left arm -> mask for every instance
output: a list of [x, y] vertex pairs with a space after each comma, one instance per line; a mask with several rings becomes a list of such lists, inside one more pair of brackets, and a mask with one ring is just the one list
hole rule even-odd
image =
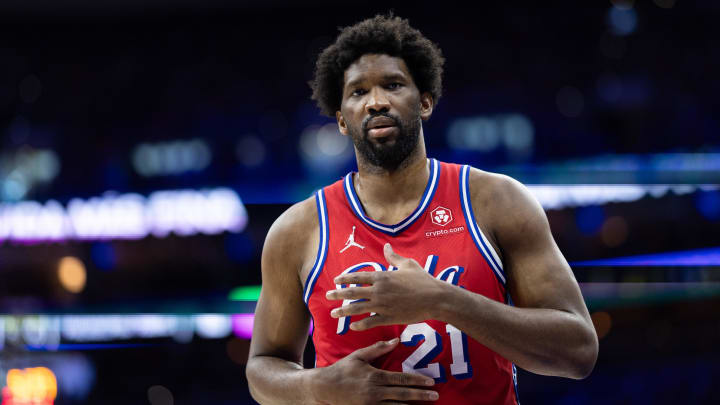
[[[594, 367], [598, 351], [597, 337], [579, 288], [570, 268], [554, 241], [544, 211], [527, 189], [512, 179], [499, 176], [492, 181], [500, 182], [500, 186], [491, 188], [496, 194], [486, 206], [487, 212], [504, 214], [488, 216], [489, 224], [502, 250], [509, 291], [516, 306], [510, 306], [447, 284], [441, 285], [442, 290], [435, 302], [439, 303], [432, 313], [432, 317], [451, 324], [524, 369], [539, 374], [560, 376], [579, 379], [588, 376]], [[460, 312], [455, 308], [468, 308]]]
[[[377, 312], [376, 316], [365, 318], [350, 325], [353, 330], [363, 330], [380, 325], [417, 323], [427, 319], [436, 319], [453, 325], [471, 337], [524, 369], [539, 374], [560, 376], [579, 379], [584, 378], [592, 371], [597, 357], [598, 345], [597, 337], [576, 281], [567, 263], [553, 240], [547, 220], [541, 207], [523, 186], [511, 179], [499, 177], [492, 179], [499, 187], [490, 187], [495, 197], [489, 202], [483, 200], [483, 207], [487, 212], [494, 213], [492, 226], [503, 254], [509, 289], [516, 306], [510, 306], [435, 279], [416, 262], [398, 255], [387, 244], [385, 254], [390, 264], [397, 266], [400, 270], [393, 272], [354, 273], [341, 276], [335, 282], [339, 284], [354, 283], [371, 284], [371, 287], [359, 287], [328, 292], [329, 299], [368, 299], [333, 310], [334, 317], [373, 312]], [[502, 210], [506, 215], [496, 215]]]

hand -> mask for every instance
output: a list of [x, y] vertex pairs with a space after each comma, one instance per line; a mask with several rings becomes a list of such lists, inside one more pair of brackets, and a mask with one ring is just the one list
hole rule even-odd
[[375, 314], [350, 324], [350, 329], [360, 331], [382, 325], [409, 324], [420, 322], [432, 318], [431, 310], [435, 302], [434, 298], [444, 283], [431, 276], [414, 260], [397, 255], [388, 242], [384, 248], [385, 257], [389, 264], [398, 268], [398, 271], [368, 272], [359, 272], [340, 275], [333, 280], [337, 284], [359, 284], [370, 285], [365, 287], [352, 287], [328, 291], [326, 297], [330, 300], [342, 300], [346, 299], [357, 300], [364, 299], [335, 309], [330, 313], [333, 318], [369, 313]]
[[435, 385], [433, 379], [417, 374], [394, 372], [378, 369], [368, 364], [373, 360], [391, 351], [397, 346], [399, 339], [395, 338], [389, 341], [380, 341], [370, 346], [357, 350], [328, 367], [316, 369], [318, 373], [312, 380], [313, 384], [312, 388], [315, 398], [323, 404], [395, 404], [402, 403], [396, 401], [433, 401], [438, 399], [437, 392], [416, 387]]

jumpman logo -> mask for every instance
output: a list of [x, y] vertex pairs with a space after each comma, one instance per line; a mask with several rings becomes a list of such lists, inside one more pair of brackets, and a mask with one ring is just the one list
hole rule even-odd
[[340, 249], [339, 253], [342, 253], [349, 248], [353, 246], [358, 247], [361, 249], [364, 249], [364, 246], [362, 246], [355, 242], [354, 235], [356, 226], [353, 226], [353, 229], [346, 242], [345, 246], [341, 251]]

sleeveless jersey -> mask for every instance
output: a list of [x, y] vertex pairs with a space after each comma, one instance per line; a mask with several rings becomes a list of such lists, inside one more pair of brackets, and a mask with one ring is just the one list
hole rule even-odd
[[498, 256], [478, 226], [472, 210], [468, 186], [469, 166], [442, 163], [430, 158], [430, 176], [419, 206], [404, 220], [394, 225], [380, 224], [366, 215], [355, 192], [352, 172], [337, 182], [315, 193], [320, 229], [320, 240], [316, 261], [305, 282], [304, 298], [314, 322], [313, 341], [316, 352], [316, 367], [328, 366], [360, 348], [399, 337], [401, 342], [393, 351], [375, 360], [372, 365], [385, 370], [417, 373], [435, 378], [439, 399], [433, 404], [518, 404], [515, 367], [512, 363], [449, 324], [431, 319], [416, 324], [383, 326], [361, 331], [349, 330], [349, 324], [369, 314], [334, 319], [330, 315], [331, 310], [352, 301], [326, 300], [326, 291], [347, 287], [332, 282], [337, 275], [359, 271], [393, 271], [384, 258], [383, 245], [389, 242], [396, 253], [416, 260], [425, 270], [438, 279], [500, 302], [508, 303], [503, 266]]

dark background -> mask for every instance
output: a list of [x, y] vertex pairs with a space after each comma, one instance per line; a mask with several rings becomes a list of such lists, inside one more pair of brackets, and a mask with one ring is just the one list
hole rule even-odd
[[[251, 404], [244, 373], [249, 340], [233, 332], [210, 338], [196, 328], [190, 339], [142, 335], [80, 341], [63, 337], [52, 346], [32, 337], [32, 330], [71, 331], [62, 318], [73, 314], [129, 317], [133, 314], [154, 314], [190, 324], [198, 314], [217, 314], [220, 325], [234, 314], [251, 313], [255, 302], [228, 299], [235, 287], [260, 285], [259, 256], [267, 229], [285, 208], [355, 168], [351, 149], [309, 99], [314, 59], [342, 27], [391, 8], [439, 45], [446, 57], [444, 94], [424, 130], [429, 156], [507, 174], [531, 186], [546, 185], [558, 196], [566, 185], [599, 185], [600, 200], [593, 204], [565, 202], [559, 206], [545, 205], [556, 241], [573, 267], [601, 339], [597, 367], [589, 378], [579, 382], [518, 372], [522, 403], [714, 403], [720, 399], [718, 358], [720, 277], [720, 126], [715, 99], [720, 89], [715, 73], [720, 65], [720, 5], [712, 1], [578, 2], [547, 3], [515, 1], [472, 7], [451, 2], [344, 4], [335, 2], [129, 1], [12, 1], [0, 2], [0, 311], [0, 386], [5, 386], [8, 370], [47, 366], [57, 378], [57, 404]], [[148, 195], [163, 190], [220, 188], [231, 189], [244, 201], [248, 222], [241, 232], [125, 238], [106, 237], [52, 241], [13, 239], [9, 230], [10, 208], [27, 201], [55, 201], [66, 208], [75, 197], [87, 200], [107, 193]], [[68, 255], [83, 261], [87, 280], [81, 292], [67, 292], [58, 280], [58, 261]], [[645, 194], [619, 202], [609, 185], [634, 185]], [[677, 252], [671, 259], [656, 257], [631, 265], [597, 260]]]

